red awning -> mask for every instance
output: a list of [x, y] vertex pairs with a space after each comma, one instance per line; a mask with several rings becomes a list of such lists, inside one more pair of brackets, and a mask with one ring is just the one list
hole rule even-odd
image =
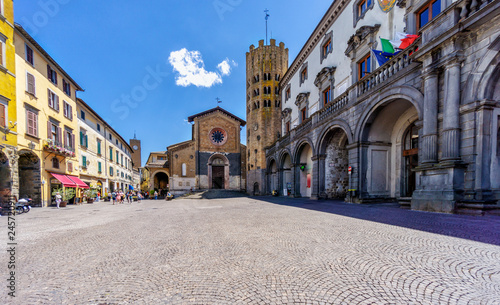
[[67, 177], [73, 181], [79, 188], [85, 189], [89, 189], [89, 186], [77, 177], [75, 176], [65, 176]]
[[66, 176], [64, 175], [59, 174], [51, 173], [52, 176], [62, 183], [64, 187], [77, 187], [77, 184]]

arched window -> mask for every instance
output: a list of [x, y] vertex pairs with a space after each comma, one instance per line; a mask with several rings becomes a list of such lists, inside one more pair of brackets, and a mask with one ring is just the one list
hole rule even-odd
[[186, 176], [187, 174], [187, 167], [186, 163], [182, 163], [181, 169], [182, 173], [181, 172], [182, 176]]

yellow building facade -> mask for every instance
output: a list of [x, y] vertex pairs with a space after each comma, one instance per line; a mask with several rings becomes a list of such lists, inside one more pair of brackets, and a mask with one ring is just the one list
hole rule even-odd
[[16, 92], [16, 80], [14, 34], [14, 21], [13, 0], [0, 0], [0, 199], [5, 195], [19, 195], [17, 160], [17, 129]]
[[[78, 195], [79, 189], [87, 187], [80, 181], [79, 154], [77, 144], [79, 130], [77, 112], [76, 93], [83, 90], [43, 48], [20, 26], [16, 24], [15, 29], [14, 41], [16, 49], [15, 63], [18, 74], [16, 79], [17, 85], [18, 145], [19, 193], [21, 197], [28, 196], [32, 198], [34, 206], [49, 206], [52, 201], [52, 192], [56, 189], [62, 188], [66, 189], [73, 188]], [[82, 200], [77, 196], [69, 201], [69, 204]]]

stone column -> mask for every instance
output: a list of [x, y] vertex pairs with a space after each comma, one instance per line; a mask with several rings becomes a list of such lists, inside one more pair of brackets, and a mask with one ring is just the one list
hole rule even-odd
[[432, 68], [427, 68], [423, 77], [424, 81], [424, 103], [423, 126], [422, 147], [421, 151], [422, 161], [423, 164], [428, 163], [437, 163], [437, 137], [438, 115], [438, 77], [437, 72]]
[[294, 197], [300, 197], [300, 177], [297, 175], [299, 175], [300, 167], [294, 164], [291, 164], [291, 170], [290, 168], [291, 174], [291, 184], [293, 187], [291, 191], [291, 195]]
[[318, 156], [314, 156], [311, 158], [312, 162], [312, 169], [311, 178], [312, 182], [311, 199], [314, 200], [318, 200], [319, 198], [319, 160]]
[[460, 94], [460, 84], [461, 74], [460, 61], [455, 58], [446, 65], [445, 72], [445, 85], [444, 92], [445, 90], [444, 106], [443, 121], [442, 144], [442, 152], [441, 161], [452, 161], [460, 159], [459, 142], [460, 135], [459, 120]]
[[325, 165], [326, 155], [318, 155], [318, 181], [319, 179], [318, 188], [318, 194], [319, 198], [326, 198], [325, 188], [326, 176], [326, 167]]

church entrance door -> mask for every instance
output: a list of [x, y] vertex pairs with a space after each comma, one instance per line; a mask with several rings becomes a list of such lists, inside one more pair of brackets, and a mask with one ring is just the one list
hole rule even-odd
[[224, 166], [212, 166], [212, 188], [215, 189], [224, 189]]

